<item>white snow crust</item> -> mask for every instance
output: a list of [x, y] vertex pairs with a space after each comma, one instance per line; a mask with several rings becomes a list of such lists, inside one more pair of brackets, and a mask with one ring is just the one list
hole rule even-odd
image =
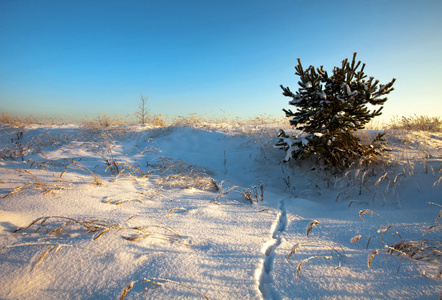
[[[235, 128], [211, 129], [183, 127], [152, 128], [132, 127], [110, 130], [106, 134], [89, 131], [75, 126], [34, 126], [23, 129], [0, 127], [2, 158], [0, 162], [0, 241], [0, 299], [119, 299], [126, 287], [133, 284], [124, 299], [214, 299], [437, 299], [442, 289], [436, 273], [442, 261], [417, 262], [384, 253], [383, 247], [397, 241], [396, 230], [403, 239], [423, 239], [442, 241], [441, 227], [434, 228], [423, 236], [424, 231], [435, 223], [442, 205], [442, 182], [436, 183], [440, 177], [442, 136], [436, 133], [398, 132], [389, 136], [393, 166], [375, 175], [354, 171], [336, 179], [316, 167], [282, 163], [285, 153], [273, 147], [278, 128]], [[261, 181], [264, 189], [263, 201], [247, 201], [241, 193], [254, 187], [259, 193]], [[119, 175], [108, 168], [105, 160], [119, 162]], [[375, 248], [383, 251], [372, 260], [371, 269], [367, 265], [367, 258]], [[88, 234], [82, 222], [103, 226]], [[23, 157], [7, 158], [6, 154], [21, 148]], [[307, 237], [306, 228], [314, 219], [318, 222]], [[43, 217], [51, 217], [41, 224], [41, 220], [25, 230], [32, 221]], [[363, 215], [364, 221], [358, 214], [365, 208], [376, 213]], [[382, 233], [377, 230], [390, 225], [395, 229]], [[356, 235], [363, 236], [357, 244], [349, 242]], [[207, 189], [191, 184], [200, 179]], [[309, 258], [302, 266], [297, 277], [298, 263]], [[133, 242], [127, 238], [140, 237], [139, 231], [144, 235]], [[102, 185], [93, 184], [96, 175]], [[16, 137], [19, 130], [24, 133], [22, 138]], [[27, 189], [11, 191], [27, 185]]]

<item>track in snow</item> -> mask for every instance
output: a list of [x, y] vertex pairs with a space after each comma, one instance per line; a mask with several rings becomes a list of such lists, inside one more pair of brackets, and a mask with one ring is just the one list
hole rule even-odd
[[285, 207], [285, 201], [283, 198], [280, 202], [280, 211], [272, 226], [272, 232], [271, 239], [266, 243], [265, 252], [265, 257], [262, 268], [261, 273], [259, 277], [259, 289], [264, 299], [275, 300], [281, 299], [279, 293], [272, 287], [273, 279], [272, 273], [274, 260], [276, 255], [275, 251], [281, 243], [281, 233], [286, 230], [287, 224], [287, 215]]

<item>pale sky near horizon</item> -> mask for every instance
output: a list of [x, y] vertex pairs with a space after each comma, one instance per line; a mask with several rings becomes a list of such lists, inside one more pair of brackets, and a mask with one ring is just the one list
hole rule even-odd
[[175, 116], [193, 113], [216, 115], [223, 111], [231, 117], [247, 117], [265, 114], [283, 116], [282, 108], [293, 108], [288, 105], [289, 98], [283, 96], [279, 85], [289, 86], [293, 92], [298, 88], [294, 67], [299, 57], [304, 65], [324, 66], [329, 72], [345, 58], [351, 58], [354, 51], [359, 53], [357, 58], [366, 64], [365, 73], [385, 83], [396, 77], [395, 89], [384, 106], [384, 117], [418, 115], [442, 116], [442, 104], [440, 92], [442, 61], [442, 1], [437, 0], [305, 1], [292, 0], [268, 1], [255, 0], [233, 1], [190, 0], [186, 1], [113, 1], [0, 0], [0, 112], [18, 114], [76, 119], [82, 116], [92, 117], [101, 113], [127, 115], [136, 112], [141, 93], [149, 97], [148, 103], [151, 113]]

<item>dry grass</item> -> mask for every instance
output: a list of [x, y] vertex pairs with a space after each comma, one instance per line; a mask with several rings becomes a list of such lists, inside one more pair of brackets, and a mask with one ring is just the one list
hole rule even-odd
[[415, 115], [410, 117], [403, 117], [405, 116], [399, 117], [397, 116], [393, 118], [388, 125], [387, 125], [389, 129], [398, 130], [412, 130], [419, 131], [438, 132], [442, 132], [442, 120], [440, 117], [436, 117], [422, 116]]
[[85, 234], [94, 233], [92, 240], [97, 240], [105, 234], [114, 231], [122, 231], [129, 232], [130, 236], [122, 236], [125, 240], [132, 241], [136, 241], [141, 239], [150, 238], [169, 241], [181, 244], [186, 244], [181, 242], [180, 243], [181, 234], [167, 225], [157, 221], [152, 222], [150, 225], [142, 225], [132, 226], [128, 225], [128, 222], [137, 216], [134, 216], [128, 219], [122, 224], [105, 219], [95, 218], [75, 218], [59, 216], [48, 216], [38, 218], [25, 227], [16, 229], [13, 233], [30, 231], [32, 229], [35, 233], [45, 229], [48, 236], [67, 234], [68, 236], [70, 232], [74, 232], [79, 228], [83, 230]]
[[[214, 199], [209, 202], [216, 203], [223, 199], [228, 199], [226, 196], [230, 194], [234, 194], [239, 195], [243, 199], [253, 204], [264, 200], [264, 194], [265, 186], [262, 181], [259, 186], [251, 186], [250, 188], [246, 188], [237, 186], [232, 186], [228, 188], [223, 188], [223, 182], [217, 184], [215, 182], [217, 189], [216, 189], [219, 193]], [[234, 198], [230, 199], [236, 201], [234, 196]]]
[[[359, 212], [360, 218], [365, 221], [364, 216], [368, 215], [372, 217], [375, 216], [388, 224], [382, 227], [377, 230], [377, 235], [366, 236], [367, 240], [366, 249], [369, 249], [370, 243], [374, 238], [381, 243], [382, 247], [369, 250], [367, 258], [368, 269], [372, 267], [372, 263], [374, 259], [378, 254], [383, 253], [386, 267], [388, 269], [386, 258], [391, 255], [400, 259], [397, 271], [399, 274], [400, 267], [404, 258], [410, 261], [416, 268], [422, 276], [428, 277], [421, 264], [425, 264], [433, 270], [439, 269], [433, 277], [437, 279], [441, 277], [442, 263], [442, 241], [437, 240], [419, 239], [403, 239], [399, 233], [391, 223], [379, 214], [369, 209], [364, 209]], [[328, 230], [340, 246], [340, 251], [334, 246], [319, 240], [314, 241], [335, 251], [340, 256], [324, 255], [314, 255], [300, 261], [297, 266], [296, 279], [300, 274], [304, 264], [314, 259], [319, 258], [338, 260], [339, 262], [337, 269], [341, 266], [341, 257], [345, 256], [344, 250], [342, 246], [331, 231], [317, 220], [310, 221], [306, 228], [306, 235], [309, 240], [314, 228], [319, 225]], [[302, 247], [301, 243], [295, 243], [287, 257], [289, 262]], [[437, 229], [441, 224], [438, 223], [442, 216], [442, 209], [435, 220], [435, 225], [429, 227], [423, 234], [424, 236], [428, 231]], [[352, 244], [357, 243], [363, 239], [363, 235], [356, 235], [349, 240]], [[396, 241], [391, 243], [391, 238]], [[441, 206], [435, 203], [429, 203], [439, 206]]]
[[100, 146], [97, 147], [99, 150], [100, 155], [103, 159], [106, 165], [105, 172], [109, 171], [112, 175], [116, 175], [116, 178], [123, 177], [133, 177], [138, 179], [142, 179], [146, 178], [150, 175], [142, 171], [139, 167], [135, 167], [127, 163], [119, 161], [114, 157], [114, 150], [117, 146], [117, 143], [114, 139], [113, 135], [109, 133], [105, 132], [100, 134], [99, 138], [101, 142]]
[[116, 127], [120, 127], [128, 125], [128, 122], [122, 117], [117, 114], [112, 115], [114, 116], [109, 116], [106, 114], [102, 114], [100, 115], [94, 119], [90, 118], [83, 118], [83, 119], [80, 125], [84, 130], [99, 131], [107, 128]]
[[264, 199], [264, 192], [265, 186], [264, 188], [264, 183], [261, 181], [259, 188], [259, 192], [257, 186], [253, 186], [249, 189], [250, 188], [247, 188], [242, 192], [239, 193], [248, 201], [253, 204], [255, 202], [263, 201]]
[[7, 125], [13, 127], [22, 127], [27, 125], [38, 124], [43, 124], [54, 123], [54, 121], [53, 120], [48, 122], [48, 119], [44, 122], [32, 116], [24, 117], [20, 117], [11, 115], [10, 113], [4, 112], [0, 115], [0, 124]]
[[70, 183], [61, 180], [61, 176], [58, 178], [56, 183], [44, 182], [31, 172], [29, 170], [20, 168], [17, 166], [19, 173], [30, 175], [30, 179], [28, 182], [18, 186], [12, 189], [12, 191], [3, 196], [2, 195], [2, 199], [8, 198], [14, 195], [29, 189], [33, 189], [42, 190], [44, 195], [51, 194], [64, 189], [71, 185]]
[[[388, 202], [400, 205], [400, 199], [398, 189], [405, 184], [413, 184], [418, 191], [422, 190], [416, 179], [416, 174], [423, 173], [436, 177], [432, 188], [436, 187], [442, 180], [442, 168], [438, 170], [436, 166], [441, 157], [436, 149], [426, 152], [426, 150], [419, 149], [413, 150], [414, 157], [405, 159], [396, 156], [398, 155], [402, 156], [402, 152], [407, 150], [401, 149], [399, 154], [397, 150], [394, 155], [388, 153], [384, 155], [374, 164], [368, 166], [362, 163], [355, 164], [348, 169], [343, 175], [335, 180], [334, 188], [337, 192], [336, 201], [349, 201], [349, 206], [355, 203], [363, 203], [365, 204], [374, 203], [376, 199], [380, 200], [385, 206]], [[364, 200], [356, 200], [361, 197]]]
[[130, 282], [123, 290], [121, 294], [119, 300], [123, 300], [129, 292], [135, 285], [136, 284], [141, 282], [143, 285], [143, 296], [145, 297], [147, 296], [148, 288], [146, 288], [145, 284], [147, 283], [162, 287], [165, 283], [169, 283], [189, 290], [197, 294], [201, 297], [207, 300], [209, 300], [209, 298], [198, 291], [186, 285], [184, 285], [178, 282], [167, 279], [161, 278], [151, 278], [147, 279], [146, 278], [139, 280]]
[[219, 190], [219, 187], [214, 179], [209, 176], [209, 171], [196, 165], [190, 165], [186, 162], [182, 160], [173, 160], [168, 158], [162, 157], [159, 163], [152, 165], [153, 170], [152, 174], [161, 176], [157, 179], [157, 186], [162, 186], [169, 189], [177, 187], [188, 189], [194, 188], [201, 190]]
[[[423, 276], [427, 277], [426, 273], [421, 268], [417, 262], [424, 262], [433, 266], [439, 266], [439, 270], [442, 266], [442, 242], [437, 240], [426, 240], [422, 239], [416, 240], [409, 240], [403, 239], [393, 225], [380, 215], [369, 209], [364, 209], [359, 212], [359, 216], [363, 220], [363, 215], [368, 214], [380, 217], [383, 221], [387, 222], [388, 226], [384, 226], [376, 232], [382, 236], [369, 236], [366, 248], [368, 249], [371, 239], [375, 238], [382, 243], [383, 248], [373, 250], [369, 253], [367, 263], [370, 269], [375, 256], [382, 252], [384, 253], [384, 258], [385, 260], [387, 255], [396, 256], [400, 258], [400, 262], [398, 267], [397, 274], [399, 272], [403, 257], [405, 258], [415, 265], [415, 266]], [[391, 244], [385, 240], [384, 233], [387, 232], [397, 241]], [[361, 234], [352, 238], [350, 242], [355, 243], [361, 240]], [[422, 234], [425, 235], [430, 230], [434, 228], [433, 225]], [[442, 215], [441, 211], [439, 215], [436, 219], [436, 224]], [[385, 262], [387, 270], [388, 268], [387, 263]], [[436, 278], [440, 275], [436, 274]]]
[[311, 231], [315, 226], [320, 225], [329, 232], [329, 234], [333, 237], [337, 244], [340, 248], [342, 252], [342, 253], [333, 246], [327, 245], [329, 244], [323, 244], [329, 247], [339, 255], [341, 256], [345, 256], [345, 252], [342, 245], [337, 238], [329, 228], [323, 224], [316, 220], [313, 220], [307, 225], [306, 229], [306, 233], [307, 239], [309, 239]]
[[148, 123], [152, 126], [157, 127], [166, 127], [167, 125], [166, 121], [164, 120], [162, 115], [160, 114], [156, 115], [154, 115], [148, 119]]
[[240, 193], [244, 190], [243, 189], [237, 186], [233, 186], [229, 188], [223, 188], [223, 183], [225, 182], [222, 182], [218, 184], [217, 185], [219, 192], [219, 194], [214, 198], [216, 199], [211, 200], [210, 203], [214, 203], [219, 201], [220, 200], [224, 197], [232, 192]]
[[189, 211], [186, 209], [181, 207], [181, 208], [176, 207], [178, 208], [173, 208], [169, 210], [167, 216], [169, 216], [172, 212], [177, 210], [182, 211]]
[[[306, 228], [306, 236], [309, 241], [310, 235], [314, 227], [321, 225], [325, 229], [332, 235], [340, 249], [339, 251], [334, 245], [329, 245], [331, 244], [323, 242], [319, 240], [314, 241], [332, 250], [338, 254], [338, 257], [333, 256], [329, 255], [314, 255], [300, 261], [297, 266], [296, 278], [298, 278], [301, 272], [303, 265], [311, 260], [321, 258], [325, 259], [338, 260], [338, 266], [334, 269], [336, 270], [341, 267], [342, 257], [346, 257], [346, 255], [342, 245], [337, 239], [333, 232], [329, 228], [318, 221], [314, 220], [309, 222]], [[300, 243], [296, 243], [292, 248], [287, 258], [287, 261], [290, 262], [290, 258], [292, 258], [301, 247], [303, 245]]]
[[301, 248], [300, 247], [303, 245], [300, 243], [295, 244], [292, 248], [291, 251], [288, 256], [287, 259], [288, 261], [295, 253], [296, 255], [297, 250]]
[[302, 265], [313, 259], [323, 258], [327, 259], [338, 260], [338, 266], [334, 269], [337, 270], [341, 267], [341, 259], [331, 256], [312, 256], [310, 257], [305, 259], [300, 262], [297, 267], [296, 278], [298, 278], [301, 272], [301, 269]]
[[22, 161], [25, 161], [25, 156], [36, 153], [41, 153], [45, 147], [51, 147], [53, 148], [64, 144], [72, 140], [73, 137], [65, 133], [61, 133], [56, 135], [52, 135], [48, 130], [43, 133], [35, 136], [28, 137], [26, 131], [26, 126], [20, 126], [15, 129], [15, 134], [12, 134], [10, 138], [10, 142], [5, 143], [0, 151], [0, 159], [9, 160], [14, 160], [17, 158], [21, 158]]

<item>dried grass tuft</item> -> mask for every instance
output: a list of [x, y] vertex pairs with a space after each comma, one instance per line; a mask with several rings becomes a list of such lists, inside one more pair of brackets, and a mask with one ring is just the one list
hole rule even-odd
[[130, 282], [123, 290], [121, 295], [120, 296], [120, 300], [123, 300], [127, 294], [133, 287], [136, 282], [137, 281], [132, 281], [134, 282]]
[[210, 172], [196, 165], [190, 165], [186, 162], [182, 160], [174, 160], [163, 157], [159, 163], [160, 164], [152, 165], [155, 169], [151, 172], [154, 174], [158, 174], [162, 177], [156, 181], [158, 186], [164, 186], [170, 189], [175, 187], [179, 187], [187, 189], [195, 188], [201, 190], [219, 190], [220, 188], [214, 179], [209, 176]]
[[315, 226], [320, 225], [328, 231], [333, 237], [337, 244], [340, 248], [342, 252], [342, 253], [335, 248], [335, 247], [330, 245], [326, 243], [322, 243], [321, 241], [316, 241], [328, 247], [329, 247], [334, 251], [341, 256], [345, 256], [345, 252], [342, 245], [337, 238], [329, 228], [323, 224], [316, 220], [312, 220], [307, 226], [306, 231], [306, 235], [308, 239], [311, 232], [311, 231]]
[[394, 255], [404, 255], [411, 260], [418, 261], [433, 262], [442, 263], [442, 242], [435, 240], [402, 240], [387, 248], [387, 254]]
[[288, 261], [296, 252], [301, 246], [301, 243], [298, 243], [293, 246], [291, 251], [287, 258]]
[[363, 209], [365, 210], [361, 210], [359, 213], [360, 218], [364, 221], [365, 221], [362, 216], [362, 215], [367, 214], [371, 214], [372, 217], [374, 212], [369, 209]]
[[133, 281], [126, 286], [123, 290], [121, 295], [120, 296], [120, 300], [123, 300], [129, 291], [133, 288], [136, 283], [142, 282], [143, 284], [143, 295], [146, 296], [146, 290], [144, 285], [146, 282], [152, 284], [159, 286], [163, 286], [165, 282], [166, 283], [170, 283], [187, 289], [197, 294], [201, 297], [207, 300], [209, 300], [209, 298], [198, 291], [188, 286], [172, 280], [161, 278], [153, 278], [147, 279], [145, 278], [137, 281]]
[[440, 117], [420, 116], [416, 115], [409, 117], [402, 116], [400, 119], [397, 115], [390, 121], [389, 128], [395, 130], [414, 130], [419, 131], [438, 132], [442, 132], [442, 120]]
[[257, 186], [253, 186], [249, 189], [250, 188], [243, 189], [245, 190], [239, 193], [248, 201], [253, 204], [255, 202], [263, 201], [264, 199], [264, 183], [261, 181], [259, 188], [260, 191], [258, 191], [258, 187]]
[[187, 209], [183, 208], [173, 208], [169, 210], [167, 216], [169, 216], [173, 211], [177, 210], [188, 211]]
[[331, 256], [314, 256], [310, 257], [301, 261], [298, 265], [297, 267], [296, 278], [298, 278], [300, 273], [301, 273], [301, 268], [303, 264], [308, 262], [309, 261], [313, 259], [319, 258], [323, 258], [330, 259], [338, 260], [338, 266], [334, 269], [336, 270], [340, 269], [341, 265], [341, 260], [335, 257]]
[[314, 227], [319, 224], [320, 224], [319, 221], [314, 220], [310, 222], [307, 226], [306, 231], [306, 235], [308, 239], [309, 237], [309, 235], [311, 231], [313, 228]]
[[[370, 213], [371, 215], [375, 214], [384, 220], [390, 225], [379, 228], [376, 233], [381, 234], [381, 238], [374, 236], [370, 236], [367, 243], [367, 249], [372, 238], [378, 238], [382, 243], [384, 249], [376, 249], [369, 253], [368, 258], [368, 267], [371, 268], [373, 258], [382, 251], [384, 252], [384, 257], [386, 266], [388, 270], [386, 259], [386, 255], [397, 256], [401, 259], [398, 268], [397, 273], [399, 273], [401, 263], [403, 258], [406, 258], [413, 263], [423, 276], [427, 277], [424, 271], [419, 266], [416, 262], [423, 262], [440, 266], [442, 263], [442, 242], [435, 240], [404, 240], [396, 230], [394, 230], [394, 226], [387, 221], [386, 219], [370, 210], [365, 209], [360, 211], [360, 218], [364, 214]], [[388, 243], [384, 240], [384, 233], [388, 231], [395, 238], [398, 240], [394, 244]], [[429, 231], [437, 227], [442, 226], [442, 224], [435, 224], [427, 229], [423, 234], [424, 235]], [[361, 235], [352, 238], [352, 243], [361, 240]], [[440, 213], [436, 220], [436, 222], [440, 219]]]
[[381, 249], [377, 249], [373, 251], [368, 255], [367, 265], [368, 263], [368, 268], [371, 268], [372, 261], [374, 257], [378, 254], [379, 254], [380, 250]]
[[[47, 235], [52, 236], [64, 232], [69, 233], [69, 230], [75, 230], [78, 226], [84, 230], [85, 234], [96, 233], [92, 240], [96, 240], [100, 238], [105, 234], [112, 231], [123, 231], [130, 232], [132, 236], [123, 236], [121, 237], [129, 241], [136, 241], [147, 238], [152, 238], [186, 245], [188, 243], [180, 242], [181, 234], [165, 224], [158, 224], [161, 222], [155, 222], [154, 224], [146, 226], [129, 226], [103, 219], [91, 218], [76, 219], [67, 217], [57, 216], [39, 217], [38, 218], [25, 227], [16, 229], [13, 233], [21, 232], [29, 230], [34, 227], [36, 233], [43, 228], [47, 228]], [[135, 217], [134, 216], [125, 221], [127, 222]]]
[[362, 235], [358, 235], [353, 237], [350, 239], [351, 244], [352, 243], [357, 243], [362, 237]]

